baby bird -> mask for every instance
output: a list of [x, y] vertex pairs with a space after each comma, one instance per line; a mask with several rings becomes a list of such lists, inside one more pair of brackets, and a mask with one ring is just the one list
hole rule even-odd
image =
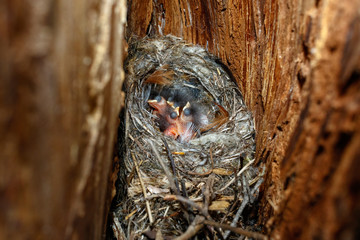
[[179, 134], [178, 142], [187, 142], [194, 138], [196, 135], [200, 135], [200, 131], [202, 127], [206, 126], [209, 122], [207, 116], [201, 110], [201, 106], [198, 105], [194, 103], [190, 105], [190, 102], [187, 102], [187, 103], [183, 108], [180, 115], [176, 121], [177, 131]]
[[149, 100], [148, 102], [150, 106], [154, 109], [153, 113], [158, 117], [156, 121], [158, 125], [160, 130], [167, 136], [169, 136], [181, 142], [187, 142], [194, 138], [198, 134], [200, 134], [200, 128], [208, 124], [208, 119], [206, 115], [202, 113], [200, 106], [188, 102], [185, 106], [181, 108], [181, 114], [179, 114], [180, 108], [178, 107], [174, 107], [174, 103], [167, 101], [161, 96], [157, 96], [154, 100]]
[[179, 108], [175, 108], [170, 105], [163, 97], [158, 95], [159, 96], [156, 96], [154, 100], [148, 100], [149, 105], [153, 108], [154, 108], [153, 114], [157, 116], [157, 118], [156, 122], [160, 130], [160, 131], [164, 132], [165, 135], [173, 137], [175, 140], [178, 136], [178, 134], [176, 130], [176, 122], [179, 115]]
[[204, 132], [217, 128], [223, 124], [228, 120], [229, 114], [221, 105], [217, 104], [201, 85], [196, 78], [187, 75], [182, 73], [175, 72], [168, 64], [159, 68], [146, 78], [144, 84], [151, 86], [149, 94], [151, 100], [148, 100], [149, 105], [154, 109], [153, 114], [157, 116], [156, 122], [161, 132], [180, 142], [187, 142]]

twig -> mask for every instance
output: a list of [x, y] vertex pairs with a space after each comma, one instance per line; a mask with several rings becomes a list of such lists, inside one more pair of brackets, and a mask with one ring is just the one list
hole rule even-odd
[[225, 214], [220, 222], [223, 223], [225, 220], [231, 213], [234, 209], [237, 204], [238, 204], [239, 200], [238, 193], [239, 195], [238, 191], [239, 187], [238, 181], [237, 172], [238, 169], [235, 167], [234, 166], [234, 170], [235, 180], [236, 186], [233, 187], [234, 194], [234, 198], [233, 202], [231, 206], [226, 214], [226, 216]]
[[211, 146], [209, 150], [211, 162], [211, 170], [215, 169], [214, 168], [214, 164], [212, 151], [212, 147]]
[[[230, 226], [235, 227], [237, 224], [240, 218], [242, 213], [246, 206], [249, 202], [252, 203], [254, 198], [252, 197], [253, 193], [250, 189], [249, 186], [248, 181], [245, 175], [243, 173], [241, 177], [242, 182], [243, 200], [232, 222]], [[226, 239], [229, 235], [230, 231], [229, 230], [225, 232], [224, 238]], [[254, 194], [258, 187], [255, 189], [254, 190], [253, 188]], [[261, 182], [259, 185], [255, 185], [258, 186], [260, 186]]]
[[119, 221], [118, 216], [117, 218], [114, 212], [113, 214], [113, 224], [111, 226], [114, 234], [117, 240], [126, 240], [126, 237], [124, 232]]
[[172, 156], [172, 154], [168, 145], [164, 137], [162, 137], [162, 140], [166, 149], [168, 157], [170, 161], [173, 173], [175, 185], [177, 190], [176, 194], [180, 195], [180, 191], [179, 184], [177, 177], [175, 164], [174, 160]]
[[256, 239], [265, 240], [269, 239], [268, 238], [267, 236], [256, 232], [248, 231], [244, 229], [236, 227], [233, 227], [227, 224], [218, 223], [213, 221], [208, 220], [204, 220], [203, 224], [210, 225], [216, 227], [223, 228], [221, 229], [229, 230], [235, 233], [248, 237]]
[[[164, 198], [164, 200], [176, 200], [189, 205], [197, 209], [206, 219], [211, 220], [212, 220], [211, 216], [209, 214], [206, 210], [206, 208], [204, 208], [192, 201], [181, 196], [171, 195], [166, 195]], [[215, 229], [219, 235], [220, 239], [224, 239], [222, 234], [219, 228], [215, 227]]]
[[213, 172], [213, 169], [210, 170], [204, 173], [200, 173], [188, 171], [186, 173], [189, 175], [198, 176], [202, 176], [203, 177], [209, 175]]
[[[237, 212], [236, 213], [235, 217], [234, 217], [232, 222], [230, 225], [231, 227], [235, 227], [237, 224], [240, 218], [243, 211], [248, 203], [249, 203], [250, 197], [247, 191], [247, 189], [248, 185], [246, 181], [246, 178], [243, 174], [242, 177], [242, 184], [243, 196], [243, 200]], [[230, 232], [229, 230], [225, 232], [224, 237], [225, 239], [229, 236]], [[247, 186], [247, 187], [245, 186], [246, 184]]]
[[208, 179], [207, 180], [205, 187], [205, 189], [203, 193], [204, 197], [204, 211], [208, 212], [208, 210], [210, 203], [211, 197], [210, 199], [211, 193], [211, 191], [214, 179], [214, 175], [210, 175]]
[[[188, 199], [188, 195], [186, 190], [185, 181], [183, 180], [181, 181], [182, 191], [182, 196], [187, 199]], [[186, 204], [184, 204], [184, 207], [187, 209], [185, 209], [188, 214], [189, 214], [189, 218], [191, 219], [191, 218], [193, 219], [194, 218], [193, 213], [193, 212], [190, 206]]]
[[155, 155], [164, 171], [169, 181], [170, 187], [173, 192], [177, 193], [177, 188], [176, 188], [174, 179], [171, 173], [167, 167], [166, 166], [161, 157], [159, 153], [155, 147], [152, 141], [149, 141], [149, 143]]
[[[247, 168], [256, 160], [254, 159], [252, 160], [248, 162], [250, 163], [248, 163], [238, 172], [237, 176], [240, 176], [243, 172], [247, 170]], [[235, 178], [232, 178], [224, 187], [217, 191], [217, 193], [219, 193], [227, 189], [235, 180]]]
[[[211, 191], [213, 187], [214, 179], [214, 174], [210, 175], [206, 183], [205, 189], [203, 193], [204, 197], [204, 206], [203, 211], [207, 213], [206, 214], [207, 219], [211, 220], [211, 218], [208, 212], [209, 207], [212, 193]], [[215, 228], [215, 229], [218, 234], [221, 240], [222, 238], [223, 240], [223, 233], [220, 228], [216, 227]]]
[[238, 200], [238, 190], [240, 186], [239, 187], [238, 180], [238, 174], [237, 176], [238, 169], [234, 167], [235, 180], [236, 184], [235, 184], [236, 186], [234, 188], [234, 194], [235, 196], [234, 201], [234, 205], [232, 206], [235, 206], [235, 204]]
[[260, 185], [263, 183], [264, 179], [262, 178], [260, 178], [251, 191], [251, 196], [253, 196], [257, 190], [259, 190]]
[[188, 198], [188, 194], [186, 190], [186, 187], [184, 179], [181, 180], [182, 195], [183, 197]]
[[150, 204], [147, 198], [147, 194], [144, 185], [144, 183], [141, 176], [138, 166], [137, 161], [133, 152], [131, 152], [132, 159], [133, 159], [137, 174], [138, 174], [140, 183], [141, 185], [142, 190], [145, 200], [147, 212], [149, 219], [150, 224], [154, 223], [153, 222], [153, 218], [151, 213]]
[[172, 239], [175, 240], [185, 240], [189, 239], [194, 236], [198, 233], [201, 228], [202, 230], [204, 218], [205, 217], [197, 215], [194, 220], [191, 224], [187, 229], [185, 233], [176, 238]]
[[148, 153], [143, 146], [138, 140], [138, 138], [136, 138], [132, 137], [132, 139], [139, 147], [142, 151]]
[[[172, 167], [173, 175], [171, 175], [170, 171], [166, 168], [169, 173], [168, 179], [171, 181], [172, 191], [178, 195], [182, 195], [179, 187], [179, 183], [177, 177], [176, 168], [174, 160], [172, 156], [172, 154], [168, 145], [164, 137], [162, 140], [166, 149], [168, 157], [170, 161]], [[194, 217], [191, 210], [188, 205], [184, 205], [180, 204], [181, 205], [181, 209], [184, 211], [185, 217], [188, 220], [189, 224]], [[186, 193], [185, 184], [183, 186], [183, 191], [182, 193], [184, 197], [186, 197]], [[160, 157], [160, 155], [156, 155], [162, 163], [163, 168], [166, 166]], [[152, 143], [151, 144], [154, 151], [154, 147]], [[156, 149], [155, 152], [157, 152]]]
[[196, 209], [203, 215], [208, 215], [206, 211], [205, 213], [204, 210], [202, 207], [191, 200], [183, 197], [179, 195], [166, 195], [165, 197], [164, 195], [164, 200], [170, 201], [173, 200], [179, 201], [183, 203], [187, 204]]

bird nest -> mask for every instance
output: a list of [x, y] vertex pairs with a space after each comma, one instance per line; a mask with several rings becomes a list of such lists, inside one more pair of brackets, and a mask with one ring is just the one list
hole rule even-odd
[[[128, 57], [125, 63], [127, 95], [125, 121], [125, 150], [123, 156], [126, 179], [127, 194], [124, 200], [118, 203], [114, 216], [113, 230], [117, 239], [185, 239], [195, 236], [211, 239], [238, 238], [238, 234], [259, 238], [259, 234], [245, 230], [247, 224], [241, 221], [244, 209], [256, 199], [262, 179], [260, 170], [254, 166], [255, 134], [252, 116], [245, 104], [242, 96], [229, 70], [215, 57], [199, 46], [190, 45], [172, 35], [159, 38], [135, 40], [130, 40]], [[170, 125], [161, 126], [160, 115], [150, 103], [157, 95], [166, 100], [169, 108], [177, 111], [173, 121], [184, 122], [180, 117], [188, 106], [194, 106], [194, 117], [189, 121], [194, 128], [186, 128], [191, 134], [180, 133], [176, 134], [167, 134], [166, 129]], [[194, 118], [202, 119], [196, 125]], [[181, 96], [176, 100], [177, 95]]]

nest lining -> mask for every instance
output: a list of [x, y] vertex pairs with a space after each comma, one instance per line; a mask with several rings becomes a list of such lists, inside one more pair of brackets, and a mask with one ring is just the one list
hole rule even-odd
[[[258, 169], [254, 166], [255, 134], [252, 116], [244, 103], [241, 93], [229, 74], [227, 68], [201, 47], [188, 44], [172, 35], [159, 38], [136, 40], [130, 42], [129, 55], [125, 65], [127, 75], [126, 79], [127, 103], [125, 139], [126, 147], [124, 158], [127, 171], [128, 190], [127, 199], [119, 204], [115, 217], [128, 230], [123, 232], [123, 237], [141, 239], [152, 238], [151, 235], [161, 234], [168, 237], [180, 236], [192, 230], [196, 219], [203, 218], [224, 224], [230, 224], [236, 220], [240, 208], [255, 200], [262, 179]], [[145, 82], [158, 69], [172, 72], [172, 79], [187, 88], [192, 88], [197, 91], [195, 99], [205, 109], [210, 121], [214, 120], [220, 109], [225, 109], [228, 114], [227, 121], [218, 126], [209, 129], [188, 142], [179, 141], [163, 134], [156, 124], [156, 118], [147, 102], [155, 92], [161, 92], [161, 86]], [[195, 234], [218, 239], [219, 235], [228, 236], [224, 229], [218, 228], [212, 233], [201, 228]]]

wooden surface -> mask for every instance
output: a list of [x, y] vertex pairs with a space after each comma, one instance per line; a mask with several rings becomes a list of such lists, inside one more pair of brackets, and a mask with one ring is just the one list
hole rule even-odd
[[121, 92], [121, 84], [123, 80], [122, 63], [122, 50], [123, 25], [126, 20], [126, 10], [125, 1], [96, 0], [62, 1], [29, 0], [25, 1], [7, 0], [0, 3], [0, 159], [0, 239], [99, 239], [103, 236], [106, 217], [111, 198], [111, 182], [112, 154], [117, 126], [117, 118], [123, 99]]
[[227, 64], [234, 74], [249, 106], [253, 112], [257, 130], [257, 159], [267, 165], [267, 172], [259, 209], [260, 216], [259, 223], [266, 225], [265, 232], [275, 239], [359, 239], [360, 199], [359, 185], [360, 157], [360, 56], [360, 2], [355, 0], [301, 1], [226, 1], [213, 0], [207, 1], [131, 0], [129, 4], [127, 36], [136, 36], [171, 34], [182, 37], [190, 42], [202, 45], [221, 58]]

